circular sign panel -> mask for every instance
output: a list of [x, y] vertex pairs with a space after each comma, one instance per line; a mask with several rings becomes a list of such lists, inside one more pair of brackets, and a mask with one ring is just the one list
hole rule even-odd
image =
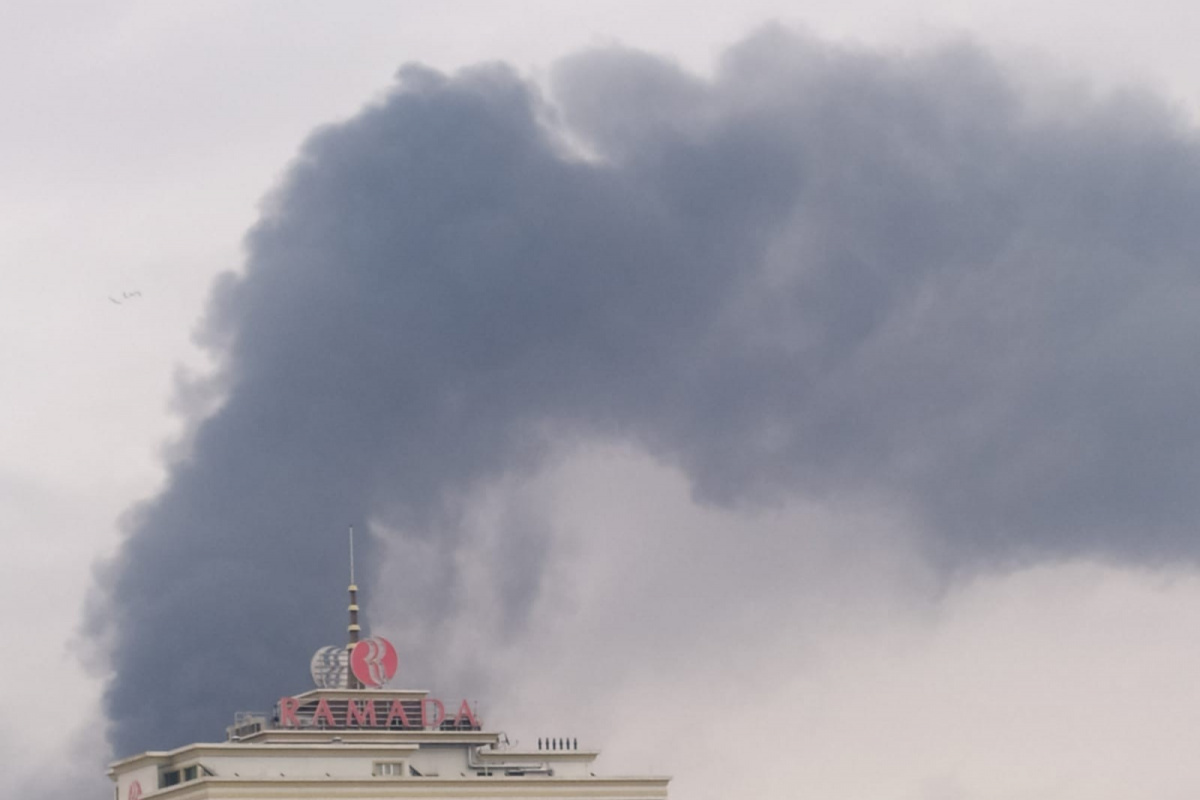
[[128, 800], [139, 800], [142, 796], [142, 788], [139, 781], [135, 780], [129, 785], [127, 796]]
[[350, 666], [355, 677], [366, 687], [379, 688], [388, 682], [395, 674], [398, 663], [396, 651], [389, 641], [381, 637], [371, 637], [357, 643], [350, 654]]
[[310, 665], [311, 675], [317, 687], [327, 689], [346, 688], [349, 683], [348, 679], [349, 671], [348, 667], [349, 655], [345, 647], [327, 646], [319, 649], [312, 658]]

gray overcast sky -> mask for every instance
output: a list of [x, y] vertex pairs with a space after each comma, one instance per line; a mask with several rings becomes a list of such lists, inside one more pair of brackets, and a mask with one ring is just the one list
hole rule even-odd
[[[0, 791], [53, 795], [67, 785], [105, 792], [102, 693], [112, 665], [157, 685], [123, 705], [161, 719], [164, 699], [194, 691], [171, 678], [191, 650], [239, 651], [245, 634], [176, 612], [142, 623], [101, 603], [81, 634], [96, 560], [115, 555], [124, 530], [149, 530], [128, 511], [161, 490], [187, 416], [213, 406], [203, 380], [214, 354], [191, 343], [196, 330], [268, 343], [290, 323], [286, 307], [336, 295], [337, 286], [272, 277], [309, 227], [305, 197], [344, 231], [354, 227], [355, 171], [321, 170], [284, 188], [282, 235], [253, 240], [262, 278], [226, 295], [201, 326], [214, 277], [247, 263], [242, 239], [312, 131], [383, 98], [404, 62], [450, 71], [476, 62], [508, 62], [512, 86], [540, 86], [564, 130], [621, 170], [562, 170], [550, 142], [526, 148], [517, 98], [492, 84], [467, 95], [509, 99], [475, 121], [514, 137], [500, 155], [524, 166], [505, 203], [516, 238], [465, 227], [467, 256], [503, 240], [571, 251], [582, 242], [629, 241], [620, 263], [712, 263], [708, 277], [667, 319], [630, 313], [628, 334], [669, 364], [683, 338], [712, 337], [707, 357], [664, 383], [640, 379], [634, 357], [616, 356], [588, 402], [551, 389], [535, 398], [462, 372], [433, 375], [445, 352], [473, 357], [432, 319], [422, 331], [443, 348], [402, 353], [401, 362], [471, 408], [472, 391], [495, 401], [468, 450], [443, 458], [446, 439], [382, 431], [424, 457], [410, 472], [384, 447], [354, 502], [331, 490], [328, 527], [341, 526], [342, 506], [370, 515], [387, 575], [420, 560], [439, 569], [372, 588], [371, 625], [418, 651], [402, 655], [413, 679], [447, 691], [478, 690], [489, 719], [520, 735], [570, 728], [606, 749], [605, 769], [670, 771], [678, 797], [1193, 797], [1200, 783], [1186, 747], [1200, 699], [1193, 685], [1200, 589], [1192, 572], [1193, 342], [1195, 142], [1164, 110], [1139, 100], [1073, 111], [1071, 85], [1156, 92], [1186, 117], [1200, 104], [1193, 6], [1177, 3], [1038, 4], [698, 3], [461, 3], [361, 3], [351, 12], [321, 4], [6, 4], [0, 77], [8, 107], [0, 150], [0, 259], [6, 279], [0, 351], [0, 519], [8, 548], [0, 567], [3, 637], [17, 653], [0, 672], [8, 728], [0, 733]], [[707, 84], [721, 53], [773, 18], [866, 56], [819, 66], [749, 62], [752, 74]], [[917, 109], [1003, 131], [971, 139], [946, 185], [864, 155], [922, 143]], [[1049, 124], [1013, 130], [989, 70], [951, 59], [905, 73], [901, 56], [967, 37]], [[750, 221], [681, 203], [680, 175], [742, 175], [748, 151], [781, 158], [728, 203], [763, 210]], [[1007, 218], [1006, 243], [971, 280], [940, 279], [963, 263], [951, 226], [970, 244], [1000, 233], [972, 226], [992, 200], [1032, 212]], [[316, 164], [371, 163], [373, 125], [392, 125], [389, 115], [359, 119], [308, 152]], [[902, 189], [914, 216], [938, 229], [927, 241], [896, 240], [885, 212], [858, 214], [882, 186]], [[844, 187], [840, 163], [890, 176], [867, 194], [822, 203], [786, 182], [793, 155], [809, 186]], [[828, 276], [797, 295], [822, 298], [817, 309], [772, 304], [772, 288], [796, 289], [787, 263], [827, 263]], [[923, 375], [945, 398], [978, 373], [984, 395], [930, 411], [896, 375]], [[404, 498], [431, 476], [468, 497], [447, 517]], [[911, 279], [885, 285], [833, 279], [887, 252]], [[535, 270], [515, 273], [533, 296], [570, 299], [577, 284]], [[609, 63], [561, 58], [615, 43], [677, 62], [688, 75], [630, 53]], [[269, 355], [234, 346], [235, 369], [271, 380]], [[762, 282], [729, 285], [724, 266], [737, 259], [764, 264]], [[388, 188], [384, 201], [419, 210], [446, 177], [434, 172], [417, 201]], [[542, 459], [486, 438], [499, 430], [547, 445]], [[946, 419], [978, 438], [972, 451], [940, 445]], [[859, 90], [865, 117], [811, 99]], [[761, 388], [753, 403], [721, 402], [724, 381]], [[299, 651], [337, 631], [268, 634]], [[200, 499], [176, 512], [203, 528], [218, 515]], [[158, 606], [145, 583], [128, 582], [124, 605]], [[414, 261], [456, 257], [426, 241], [401, 252]], [[731, 690], [742, 702], [718, 719], [705, 700]], [[887, 318], [888, 336], [860, 336], [854, 320]], [[616, 211], [649, 199], [645, 231]], [[305, 245], [317, 261], [347, 254], [323, 239]], [[685, 284], [665, 276], [645, 297], [661, 301]], [[816, 382], [763, 380], [799, 364]], [[856, 141], [853, 132], [890, 126], [900, 138]], [[318, 621], [340, 614], [340, 593], [309, 613]], [[601, 222], [592, 233], [567, 223], [582, 208]], [[447, 603], [435, 578], [452, 574], [460, 596]], [[512, 322], [481, 318], [477, 342]], [[575, 331], [580, 354], [605, 318]], [[759, 346], [810, 340], [804, 355]], [[775, 233], [758, 241], [747, 226], [766, 219]], [[714, 399], [708, 405], [670, 394], [681, 387]], [[806, 102], [779, 101], [807, 78]], [[682, 138], [695, 162], [672, 168]], [[727, 327], [699, 332], [688, 323], [720, 318]], [[457, 96], [428, 89], [435, 112]], [[255, 625], [284, 625], [269, 607]], [[400, 129], [423, 131], [434, 110]]]

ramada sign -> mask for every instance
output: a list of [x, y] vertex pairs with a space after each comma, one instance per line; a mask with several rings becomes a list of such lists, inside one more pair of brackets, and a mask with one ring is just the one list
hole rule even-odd
[[[292, 728], [309, 727], [350, 728], [390, 728], [415, 729], [438, 728], [447, 718], [445, 704], [437, 698], [424, 698], [419, 705], [419, 712], [414, 721], [399, 699], [385, 700], [366, 700], [361, 703], [352, 699], [347, 701], [345, 714], [340, 720], [335, 716], [326, 698], [319, 698], [310, 720], [302, 720], [296, 715], [302, 705], [299, 698], [287, 696], [279, 699], [279, 726]], [[457, 714], [453, 719], [454, 727], [459, 729], [464, 721], [473, 729], [479, 729], [479, 724], [468, 702], [465, 698], [461, 703]]]

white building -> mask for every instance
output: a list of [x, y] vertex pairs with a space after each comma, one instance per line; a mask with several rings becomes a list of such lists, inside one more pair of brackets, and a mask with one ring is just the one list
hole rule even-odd
[[[210, 798], [310, 798], [372, 800], [376, 798], [577, 798], [643, 800], [667, 797], [668, 777], [599, 777], [591, 771], [597, 752], [577, 749], [573, 739], [539, 740], [542, 749], [508, 747], [502, 734], [484, 731], [465, 716], [438, 721], [438, 702], [421, 691], [318, 689], [288, 700], [296, 700], [295, 722], [280, 719], [278, 705], [273, 718], [243, 715], [229, 730], [226, 742], [193, 744], [169, 751], [151, 751], [114, 762], [108, 773], [116, 785], [116, 800], [198, 800]], [[395, 717], [386, 726], [388, 711], [396, 701], [406, 711], [409, 727]], [[312, 719], [322, 700], [336, 723]], [[359, 724], [360, 717], [369, 723], [368, 706], [373, 709], [376, 726]], [[352, 727], [345, 725], [349, 713]]]
[[641, 776], [597, 777], [591, 769], [598, 752], [579, 749], [575, 739], [545, 738], [522, 750], [510, 745], [505, 734], [483, 731], [475, 709], [465, 701], [445, 703], [423, 691], [384, 689], [397, 668], [393, 645], [378, 637], [358, 641], [356, 589], [352, 582], [348, 646], [323, 648], [313, 657], [312, 670], [318, 688], [297, 696], [280, 698], [271, 714], [238, 713], [225, 742], [192, 744], [169, 751], [150, 751], [114, 762], [107, 773], [115, 784], [115, 800], [221, 800], [306, 798], [372, 800], [387, 798], [458, 798], [462, 799], [589, 798], [596, 800], [649, 800], [667, 797], [668, 778]]

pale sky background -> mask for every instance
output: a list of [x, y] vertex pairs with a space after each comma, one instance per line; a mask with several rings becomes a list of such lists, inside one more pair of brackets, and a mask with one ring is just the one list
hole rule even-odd
[[[182, 432], [172, 407], [176, 377], [210, 366], [191, 340], [215, 275], [243, 263], [242, 238], [261, 203], [314, 127], [347, 118], [388, 88], [399, 65], [416, 60], [441, 70], [502, 59], [539, 81], [557, 58], [590, 46], [620, 43], [669, 57], [703, 75], [722, 50], [772, 19], [829, 39], [900, 51], [965, 36], [1009, 60], [1032, 82], [1049, 71], [1104, 87], [1150, 87], [1193, 117], [1200, 104], [1199, 9], [1181, 2], [874, 2], [721, 4], [647, 1], [640, 3], [229, 3], [5, 3], [0, 40], [0, 84], [6, 107], [0, 143], [0, 375], [0, 526], [6, 541], [0, 568], [0, 631], [11, 652], [0, 668], [0, 698], [7, 723], [0, 732], [0, 795], [50, 792], [64, 777], [102, 798], [107, 751], [100, 698], [108, 666], [80, 631], [96, 562], [117, 551], [121, 514], [162, 486], [164, 453]], [[603, 771], [671, 773], [673, 798], [1184, 798], [1200, 794], [1200, 768], [1190, 745], [1200, 710], [1200, 579], [1186, 566], [1134, 567], [1078, 561], [1043, 563], [944, 585], [917, 553], [906, 512], [882, 498], [852, 507], [803, 501], [743, 515], [697, 503], [678, 471], [630, 448], [581, 445], [519, 485], [498, 485], [474, 510], [478, 541], [487, 544], [490, 517], [533, 503], [550, 515], [557, 532], [548, 586], [530, 613], [547, 641], [575, 641], [573, 649], [499, 653], [489, 666], [511, 688], [480, 702], [488, 720], [524, 740], [562, 732], [603, 748]], [[715, 602], [710, 598], [731, 558], [716, 536], [696, 547], [687, 532], [745, 530], [765, 544], [804, 529], [811, 540], [764, 562], [763, 593]], [[627, 663], [620, 598], [652, 596], [656, 576], [667, 569], [689, 575], [643, 627], [682, 655], [671, 668]], [[402, 638], [408, 625], [384, 585], [370, 616], [377, 630]], [[678, 640], [693, 622], [712, 629], [713, 641]], [[762, 603], [788, 625], [761, 626]], [[393, 565], [414, 556], [388, 549]], [[487, 571], [467, 554], [464, 569]]]

